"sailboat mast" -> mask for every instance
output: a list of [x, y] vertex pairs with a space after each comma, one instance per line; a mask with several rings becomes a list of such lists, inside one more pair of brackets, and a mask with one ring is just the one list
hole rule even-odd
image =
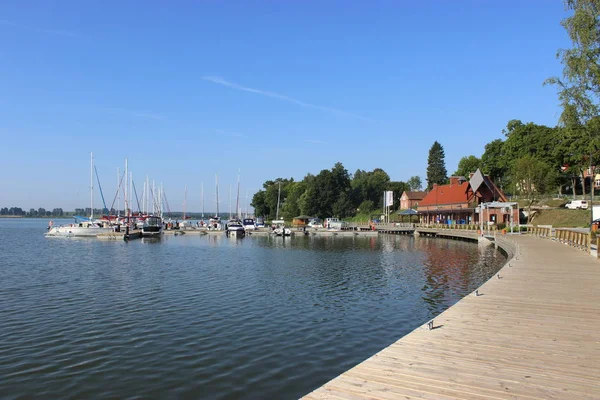
[[93, 220], [94, 209], [93, 196], [93, 154], [91, 151], [90, 156], [90, 196], [91, 206], [90, 221]]
[[129, 210], [128, 212], [129, 207], [128, 188], [129, 184], [128, 180], [128, 161], [126, 157], [125, 162], [125, 179], [124, 196], [125, 216], [129, 216]]
[[232, 187], [230, 183], [229, 188], [229, 218], [231, 221], [232, 217]]
[[118, 166], [117, 171], [117, 213], [116, 211], [117, 217], [120, 215], [120, 189], [121, 191], [120, 184], [120, 169]]
[[204, 198], [203, 181], [201, 184], [201, 192], [202, 208], [202, 219], [204, 219]]
[[219, 196], [218, 179], [218, 175], [216, 174], [215, 173], [216, 191], [216, 205], [217, 209], [216, 216], [217, 218], [219, 215]]
[[279, 218], [279, 210], [280, 200], [281, 186], [281, 182], [279, 181], [278, 197], [276, 213], [276, 220], [280, 219]]
[[241, 217], [240, 204], [239, 206], [240, 190], [240, 174], [238, 173], [237, 191], [236, 210], [236, 214], [239, 219]]
[[186, 215], [186, 211], [187, 195], [187, 184], [185, 184], [184, 197], [183, 210], [183, 214], [182, 218], [185, 222]]

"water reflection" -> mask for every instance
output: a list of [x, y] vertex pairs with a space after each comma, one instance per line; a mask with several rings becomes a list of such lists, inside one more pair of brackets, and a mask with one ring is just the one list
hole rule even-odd
[[17, 224], [0, 220], [0, 377], [0, 393], [23, 397], [68, 398], [103, 397], [184, 397], [225, 398], [245, 397], [262, 398], [297, 398], [356, 364], [428, 320], [493, 275], [503, 263], [503, 258], [491, 248], [482, 248], [470, 243], [404, 236], [351, 237], [310, 235], [287, 238], [255, 235], [236, 240], [223, 235], [185, 235], [128, 241], [49, 240], [41, 236], [47, 222]]

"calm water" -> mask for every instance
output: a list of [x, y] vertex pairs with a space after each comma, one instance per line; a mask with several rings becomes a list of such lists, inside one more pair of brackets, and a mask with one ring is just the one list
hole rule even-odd
[[280, 238], [254, 237], [239, 239], [211, 236], [166, 236], [160, 241], [103, 242], [96, 240], [44, 238], [46, 220], [0, 220], [0, 398], [34, 397], [41, 398], [180, 398], [235, 399], [298, 398], [400, 338], [469, 293], [497, 271], [506, 259], [492, 248], [464, 242], [399, 236], [382, 236], [373, 238], [309, 237]]

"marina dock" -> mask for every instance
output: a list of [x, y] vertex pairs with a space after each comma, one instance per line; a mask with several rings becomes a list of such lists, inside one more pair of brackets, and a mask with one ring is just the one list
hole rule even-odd
[[[305, 399], [511, 399], [600, 399], [600, 331], [596, 325], [600, 309], [600, 262], [586, 253], [553, 241], [524, 235], [497, 238], [497, 242], [509, 255], [509, 260], [497, 275], [434, 319], [424, 324], [388, 347], [307, 395]], [[460, 233], [476, 237], [475, 233]]]

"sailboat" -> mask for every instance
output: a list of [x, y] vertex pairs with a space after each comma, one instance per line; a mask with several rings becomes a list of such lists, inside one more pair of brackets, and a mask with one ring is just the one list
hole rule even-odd
[[[229, 237], [233, 236], [237, 237], [241, 237], [245, 236], [245, 229], [237, 214], [233, 219], [230, 215], [230, 219], [226, 225], [226, 235]], [[239, 194], [240, 178], [238, 173], [237, 203], [236, 201], [236, 213], [239, 213]]]
[[215, 173], [216, 193], [216, 205], [217, 211], [214, 217], [209, 218], [209, 223], [208, 227], [210, 231], [219, 231], [223, 230], [222, 224], [221, 223], [221, 219], [219, 215], [219, 194], [218, 181], [218, 177]]
[[280, 197], [281, 193], [281, 182], [279, 182], [278, 197], [277, 207], [276, 212], [276, 219], [272, 222], [275, 227], [274, 231], [273, 229], [273, 233], [277, 236], [289, 236], [291, 235], [291, 231], [290, 229], [285, 227], [285, 222], [283, 219], [279, 220]]
[[90, 206], [90, 218], [75, 216], [75, 223], [56, 227], [49, 225], [46, 236], [80, 237], [95, 237], [99, 234], [113, 231], [106, 221], [94, 221], [94, 206], [93, 197], [94, 191], [93, 178], [94, 164], [93, 153], [90, 153]]

